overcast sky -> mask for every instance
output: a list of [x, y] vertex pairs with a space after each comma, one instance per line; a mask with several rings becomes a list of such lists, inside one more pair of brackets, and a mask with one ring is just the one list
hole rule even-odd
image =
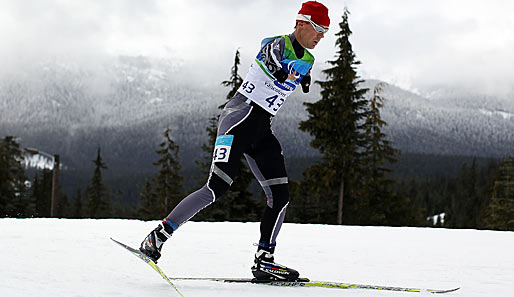
[[[202, 80], [218, 82], [220, 77], [228, 77], [235, 50], [240, 48], [243, 63], [241, 74], [245, 73], [250, 61], [256, 54], [262, 38], [292, 32], [296, 15], [303, 1], [285, 0], [158, 0], [84, 0], [80, 1], [44, 0], [0, 0], [0, 60], [4, 72], [17, 66], [51, 57], [78, 58], [93, 64], [107, 54], [144, 55], [179, 58]], [[350, 11], [350, 26], [353, 32], [351, 40], [356, 55], [362, 63], [358, 68], [361, 77], [380, 79], [413, 90], [423, 91], [435, 86], [454, 86], [479, 90], [491, 94], [514, 94], [514, 1], [504, 0], [429, 0], [321, 0], [329, 9], [331, 28], [323, 41], [312, 51], [316, 58], [315, 69], [320, 70], [327, 67], [325, 61], [333, 59], [335, 52], [335, 36], [345, 5]]]

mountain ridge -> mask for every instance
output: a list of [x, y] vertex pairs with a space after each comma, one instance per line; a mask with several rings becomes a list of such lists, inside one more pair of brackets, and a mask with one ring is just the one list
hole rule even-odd
[[[172, 137], [181, 148], [181, 159], [184, 167], [194, 166], [194, 161], [204, 157], [199, 145], [206, 143], [208, 119], [218, 113], [217, 106], [223, 103], [229, 90], [219, 85], [204, 85], [200, 82], [190, 82], [181, 75], [179, 63], [161, 59], [123, 56], [106, 62], [99, 71], [48, 63], [34, 68], [33, 72], [2, 79], [0, 83], [0, 135], [14, 135], [20, 137], [21, 146], [36, 147], [42, 150], [63, 155], [63, 162], [72, 167], [84, 166], [85, 162], [89, 163], [97, 147], [102, 147], [107, 159], [121, 166], [129, 160], [141, 164], [142, 168], [151, 168], [151, 164], [142, 164], [151, 159], [166, 127], [172, 128]], [[460, 95], [455, 92], [433, 92], [427, 97], [387, 84], [380, 95], [385, 98], [382, 117], [388, 123], [385, 132], [398, 149], [408, 152], [453, 155], [472, 155], [490, 157], [500, 157], [511, 154], [514, 146], [514, 106], [507, 100], [479, 95]], [[274, 131], [282, 142], [286, 155], [297, 156], [314, 156], [318, 153], [309, 146], [310, 135], [298, 130], [298, 123], [308, 118], [303, 102], [313, 102], [319, 99], [320, 88], [314, 84], [309, 94], [296, 93], [291, 96], [273, 122]], [[379, 80], [366, 80], [360, 87], [370, 88], [369, 97]], [[219, 77], [220, 82], [226, 78]]]

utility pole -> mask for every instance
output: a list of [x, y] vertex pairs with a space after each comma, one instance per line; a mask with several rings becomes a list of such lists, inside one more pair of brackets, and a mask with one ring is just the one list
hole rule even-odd
[[59, 177], [60, 157], [59, 155], [54, 155], [54, 163], [52, 181], [52, 185], [51, 206], [51, 217], [56, 217], [57, 204], [58, 200], [58, 191]]
[[38, 161], [44, 160], [43, 165], [38, 164], [39, 162], [34, 162], [37, 164], [30, 164], [30, 162], [26, 162], [27, 167], [43, 168], [52, 169], [52, 190], [51, 194], [50, 215], [52, 217], [56, 217], [57, 213], [56, 213], [58, 201], [59, 170], [60, 168], [60, 155], [51, 155], [37, 149], [31, 148], [24, 148], [23, 150], [25, 154], [35, 156], [33, 155], [38, 155]]

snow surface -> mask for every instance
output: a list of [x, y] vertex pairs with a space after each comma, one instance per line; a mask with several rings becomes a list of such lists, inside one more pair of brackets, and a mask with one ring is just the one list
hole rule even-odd
[[[338, 281], [369, 284], [443, 289], [461, 287], [459, 291], [443, 296], [492, 297], [514, 297], [511, 287], [514, 283], [514, 232], [505, 232], [419, 228], [402, 228], [285, 224], [281, 232], [275, 256], [278, 262], [298, 269], [302, 276], [315, 280]], [[135, 220], [0, 219], [0, 248], [4, 253], [0, 273], [0, 296], [153, 296], [178, 296], [162, 278], [147, 265], [108, 239], [112, 237], [135, 247], [157, 225], [156, 221], [146, 222]], [[180, 228], [166, 244], [159, 265], [171, 277], [251, 277], [250, 269], [259, 233], [259, 223], [219, 223], [189, 222]], [[348, 297], [375, 296], [435, 296], [428, 293], [412, 293], [360, 290], [347, 290], [320, 288], [286, 288], [247, 284], [228, 284], [204, 281], [175, 281], [176, 285], [186, 297], [293, 296], [344, 296]]]

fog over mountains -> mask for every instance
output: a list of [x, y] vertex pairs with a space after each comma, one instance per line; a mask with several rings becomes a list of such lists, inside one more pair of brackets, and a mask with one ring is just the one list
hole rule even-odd
[[[151, 170], [158, 143], [162, 141], [164, 129], [170, 126], [174, 140], [180, 145], [181, 164], [186, 168], [194, 165], [194, 161], [205, 157], [199, 146], [207, 141], [206, 129], [210, 117], [218, 113], [217, 106], [224, 102], [229, 89], [220, 85], [206, 85], [181, 71], [182, 65], [178, 62], [161, 59], [123, 56], [104, 61], [99, 67], [84, 67], [74, 63], [66, 64], [54, 62], [42, 63], [14, 73], [3, 74], [0, 81], [0, 136], [13, 135], [17, 136], [23, 147], [34, 147], [51, 154], [60, 154], [62, 162], [68, 169], [90, 169], [98, 147], [102, 147], [102, 155], [109, 167], [135, 171]], [[418, 152], [440, 154], [502, 157], [514, 153], [514, 98], [503, 98], [464, 93], [447, 87], [435, 89], [428, 94], [416, 94], [388, 84], [382, 92], [385, 102], [381, 117], [389, 124], [386, 131], [397, 147], [405, 152]], [[309, 147], [310, 136], [298, 130], [298, 123], [308, 117], [302, 102], [313, 102], [319, 99], [319, 88], [315, 84], [308, 95], [297, 92], [289, 98], [273, 122], [275, 132], [282, 142], [286, 157], [316, 155], [315, 151]], [[372, 89], [378, 81], [368, 80], [360, 86]], [[229, 67], [220, 72], [220, 82], [229, 77]], [[239, 73], [244, 76], [246, 69]]]

